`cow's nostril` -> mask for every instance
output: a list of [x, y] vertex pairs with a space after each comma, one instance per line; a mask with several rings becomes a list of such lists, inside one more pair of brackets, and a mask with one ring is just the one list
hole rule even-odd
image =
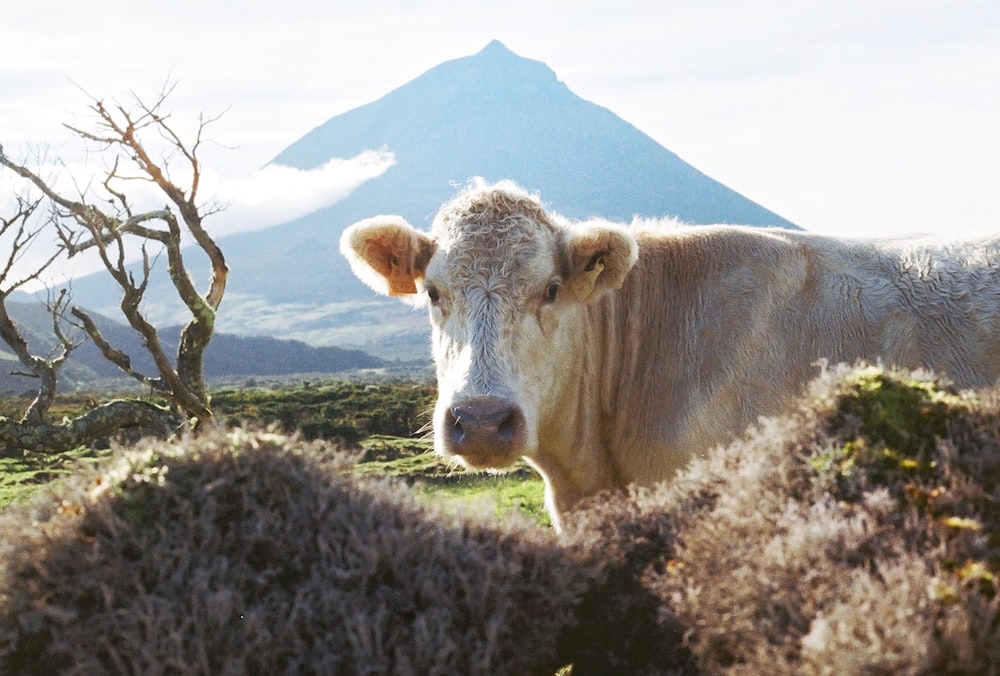
[[447, 416], [447, 429], [450, 440], [454, 443], [461, 443], [465, 437], [465, 429], [461, 420], [461, 416], [457, 413], [455, 409], [449, 409]]
[[498, 435], [501, 440], [507, 442], [513, 441], [519, 434], [523, 426], [523, 416], [519, 408], [513, 406], [508, 414], [503, 418], [498, 427]]

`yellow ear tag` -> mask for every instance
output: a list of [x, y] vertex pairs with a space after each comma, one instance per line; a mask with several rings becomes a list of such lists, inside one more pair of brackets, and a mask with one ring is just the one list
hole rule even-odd
[[388, 272], [385, 276], [389, 289], [389, 296], [396, 296], [415, 294], [417, 291], [413, 275], [406, 272], [400, 264], [399, 260], [396, 255], [390, 254], [387, 261]]
[[387, 278], [389, 289], [389, 295], [394, 296], [411, 295], [417, 292], [416, 286], [413, 277], [393, 269], [393, 274]]
[[593, 291], [597, 281], [605, 266], [602, 260], [597, 260], [589, 270], [586, 270], [570, 282], [570, 285], [579, 300], [583, 301], [587, 299]]

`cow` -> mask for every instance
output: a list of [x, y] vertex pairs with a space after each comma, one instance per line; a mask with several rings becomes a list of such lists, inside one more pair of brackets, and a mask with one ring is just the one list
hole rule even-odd
[[442, 206], [426, 234], [397, 216], [379, 216], [354, 223], [342, 235], [341, 248], [355, 273], [376, 291], [428, 306], [439, 392], [433, 420], [435, 450], [475, 470], [506, 468], [522, 456], [545, 479], [547, 508], [555, 525], [576, 502], [599, 491], [667, 480], [693, 456], [735, 438], [762, 417], [779, 414], [799, 397], [822, 363], [868, 361], [944, 374], [960, 387], [991, 385], [1000, 371], [1000, 237], [949, 243], [926, 240], [873, 241], [841, 239], [785, 229], [730, 226], [688, 226], [675, 222], [639, 221], [626, 226], [599, 219], [571, 221], [547, 209], [537, 196], [506, 180], [491, 185], [479, 180]]

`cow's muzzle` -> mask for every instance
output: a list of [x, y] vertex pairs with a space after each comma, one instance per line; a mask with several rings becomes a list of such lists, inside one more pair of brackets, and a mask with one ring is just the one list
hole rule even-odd
[[490, 396], [466, 399], [454, 404], [445, 411], [443, 437], [447, 453], [460, 457], [467, 465], [477, 468], [501, 468], [510, 464], [520, 456], [525, 443], [526, 423], [523, 411], [517, 404], [505, 399]]

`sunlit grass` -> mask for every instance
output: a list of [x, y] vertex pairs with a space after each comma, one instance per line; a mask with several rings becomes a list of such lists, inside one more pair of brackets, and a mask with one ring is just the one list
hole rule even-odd
[[516, 512], [525, 514], [544, 526], [552, 525], [549, 516], [544, 507], [544, 484], [538, 476], [525, 476], [521, 473], [492, 475], [488, 474], [466, 474], [452, 482], [415, 483], [414, 490], [427, 499], [453, 501], [457, 504], [472, 501], [488, 500], [494, 504], [497, 516], [501, 519]]
[[[506, 474], [473, 473], [434, 455], [432, 441], [426, 437], [408, 437], [377, 433], [382, 429], [417, 428], [423, 424], [434, 395], [433, 388], [422, 385], [342, 383], [316, 388], [280, 390], [223, 390], [213, 394], [213, 403], [221, 418], [231, 423], [278, 424], [286, 432], [300, 431], [308, 438], [325, 433], [357, 439], [362, 455], [354, 470], [359, 476], [391, 476], [401, 478], [423, 499], [453, 502], [488, 500], [495, 504], [498, 518], [519, 511], [547, 526], [550, 522], [544, 508], [543, 483], [533, 471], [521, 464]], [[61, 455], [26, 454], [11, 458], [0, 458], [0, 508], [16, 500], [26, 500], [48, 482], [73, 471], [78, 459], [100, 457], [100, 452], [81, 450]], [[59, 396], [57, 406], [59, 414], [74, 415], [91, 403], [86, 395]], [[10, 401], [0, 413], [13, 416], [23, 411], [26, 401]]]
[[0, 509], [12, 503], [26, 501], [48, 484], [74, 472], [79, 462], [86, 460], [92, 460], [102, 456], [101, 452], [82, 447], [73, 451], [51, 455], [36, 453], [27, 453], [13, 457], [0, 458]]
[[429, 500], [442, 500], [456, 503], [487, 500], [495, 504], [498, 519], [517, 511], [521, 512], [543, 525], [550, 525], [549, 517], [544, 507], [544, 486], [540, 477], [524, 465], [517, 465], [509, 472], [496, 474], [471, 472], [444, 460], [434, 453], [430, 439], [410, 439], [380, 435], [369, 438], [363, 444], [366, 453], [365, 460], [356, 465], [355, 472], [363, 476], [394, 476], [407, 480], [418, 495]]

